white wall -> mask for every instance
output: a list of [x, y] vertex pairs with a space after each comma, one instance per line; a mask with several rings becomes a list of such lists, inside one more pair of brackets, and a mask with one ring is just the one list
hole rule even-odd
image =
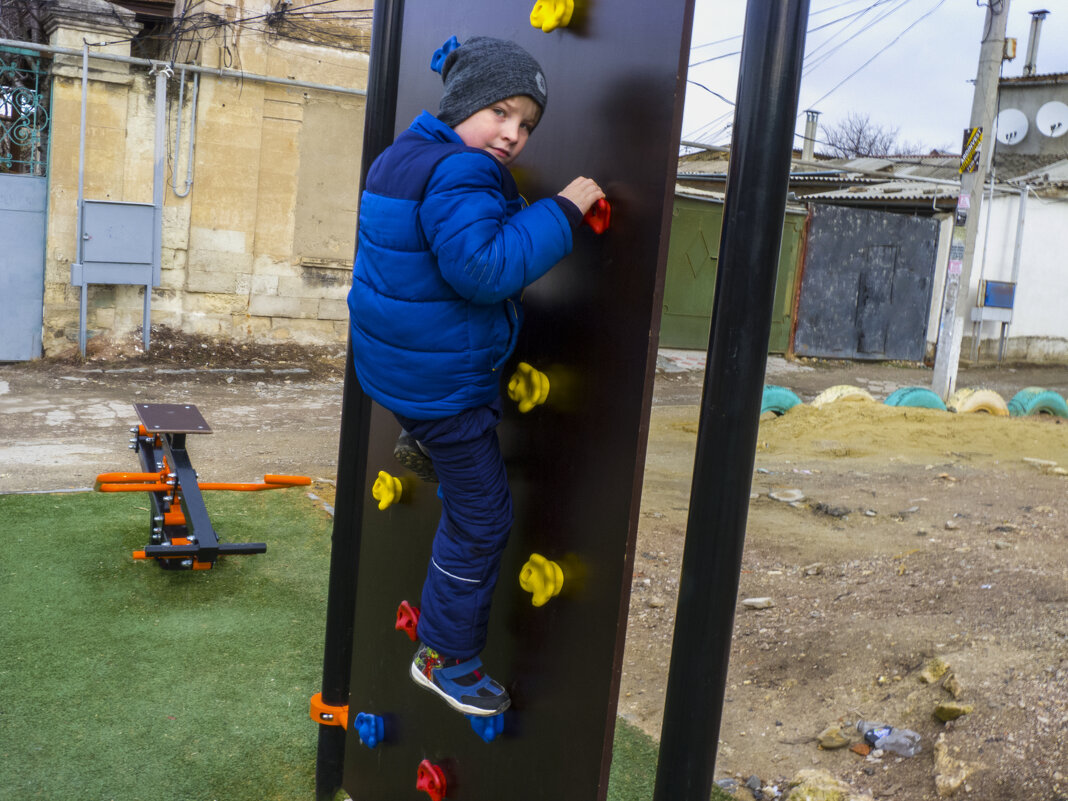
[[[1009, 360], [1044, 361], [1068, 361], [1068, 198], [1038, 198], [1032, 193], [1026, 202], [1020, 265], [1012, 322], [1008, 330], [1005, 358]], [[957, 309], [965, 315], [963, 357], [968, 358], [973, 334], [971, 310], [975, 305], [981, 279], [1011, 281], [1019, 211], [1019, 195], [997, 194], [993, 200], [985, 199], [981, 210], [974, 258], [967, 297], [960, 296]], [[952, 219], [947, 219], [942, 224], [934, 294], [927, 342], [934, 343], [937, 338], [949, 239], [952, 233]], [[983, 322], [980, 331], [982, 358], [996, 357], [1001, 331], [1001, 322]]]

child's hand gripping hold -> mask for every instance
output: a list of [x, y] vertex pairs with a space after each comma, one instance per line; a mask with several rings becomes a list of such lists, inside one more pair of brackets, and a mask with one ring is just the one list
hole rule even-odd
[[559, 192], [560, 196], [570, 201], [578, 208], [582, 215], [586, 214], [596, 201], [605, 197], [605, 194], [596, 182], [589, 178], [579, 176], [574, 179], [569, 185]]

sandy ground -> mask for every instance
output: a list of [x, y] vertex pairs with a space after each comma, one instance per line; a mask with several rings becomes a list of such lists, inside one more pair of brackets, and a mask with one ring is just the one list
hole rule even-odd
[[[944, 797], [1030, 801], [1068, 799], [1068, 616], [1068, 475], [1068, 422], [1049, 417], [1009, 418], [888, 407], [881, 403], [843, 401], [817, 410], [808, 403], [761, 423], [739, 599], [769, 598], [767, 608], [738, 607], [716, 776], [744, 783], [755, 775], [764, 798], [774, 798], [801, 769], [822, 768], [861, 795], [919, 801]], [[338, 354], [233, 350], [221, 354], [195, 343], [170, 352], [157, 349], [151, 359], [116, 359], [105, 353], [92, 360], [0, 366], [0, 492], [90, 488], [97, 472], [135, 469], [125, 431], [137, 422], [133, 402], [194, 402], [215, 430], [209, 442], [188, 445], [203, 480], [252, 481], [268, 472], [307, 474], [318, 480], [313, 490], [328, 500], [335, 471], [342, 385]], [[662, 359], [656, 382], [619, 713], [655, 737], [659, 733], [687, 511], [702, 378], [700, 363], [678, 354]], [[790, 387], [807, 403], [830, 385], [863, 386], [880, 401], [899, 386], [930, 385], [930, 371], [912, 366], [808, 363], [770, 359], [766, 383]], [[863, 717], [914, 730], [921, 735], [921, 754], [908, 758], [821, 747], [816, 737], [829, 727], [846, 727]], [[1008, 401], [1017, 390], [1037, 385], [1068, 394], [1068, 367], [962, 368], [957, 386], [994, 388]], [[946, 724], [932, 715], [942, 701], [956, 701], [972, 711]], [[920, 679], [932, 660], [942, 660], [954, 681]], [[773, 499], [788, 489], [804, 496], [793, 503]], [[847, 745], [861, 737], [843, 728]], [[739, 798], [755, 797], [740, 785]]]

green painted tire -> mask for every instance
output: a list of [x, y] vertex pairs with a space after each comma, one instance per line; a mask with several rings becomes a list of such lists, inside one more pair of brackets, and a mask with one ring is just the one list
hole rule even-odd
[[889, 395], [884, 402], [886, 405], [893, 406], [913, 407], [933, 409], [945, 411], [947, 406], [938, 395], [929, 388], [912, 386], [899, 388]]
[[793, 407], [802, 403], [798, 395], [788, 388], [766, 384], [763, 388], [761, 414], [772, 411], [775, 415], [780, 416]]
[[1054, 391], [1038, 387], [1028, 387], [1016, 393], [1007, 405], [1011, 416], [1025, 416], [1037, 414], [1048, 414], [1062, 418], [1068, 418], [1068, 404], [1063, 397]]

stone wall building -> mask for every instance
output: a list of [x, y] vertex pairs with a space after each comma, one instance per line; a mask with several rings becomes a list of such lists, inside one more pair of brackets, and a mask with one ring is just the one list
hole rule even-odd
[[[151, 290], [150, 324], [232, 341], [343, 344], [347, 330], [346, 298], [354, 249], [372, 0], [339, 0], [324, 7], [309, 0], [263, 3], [249, 0], [110, 3], [105, 0], [56, 0], [37, 4], [45, 42], [35, 53], [50, 63], [51, 99], [48, 116], [47, 203], [39, 343], [44, 356], [78, 348], [82, 302], [80, 287], [72, 285], [72, 265], [79, 260], [79, 181], [84, 199], [150, 205], [162, 192], [162, 234], [157, 285]], [[84, 314], [90, 350], [107, 342], [133, 342], [144, 314], [143, 286], [93, 284], [87, 287]], [[158, 73], [164, 76], [167, 96], [162, 104], [163, 168], [157, 166], [160, 107], [156, 92]], [[82, 42], [91, 43], [83, 125]], [[32, 257], [15, 264], [0, 262], [0, 270], [29, 270]]]

